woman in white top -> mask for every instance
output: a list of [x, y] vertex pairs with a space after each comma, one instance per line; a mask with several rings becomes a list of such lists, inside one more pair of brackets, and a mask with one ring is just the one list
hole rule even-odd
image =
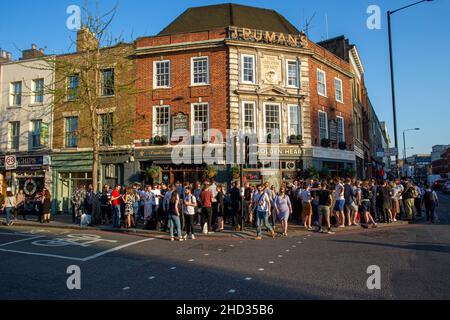
[[16, 206], [16, 199], [12, 193], [11, 191], [7, 191], [7, 196], [5, 199], [3, 205], [2, 203], [2, 208], [5, 212], [6, 218], [6, 226], [10, 226], [13, 225], [12, 217], [13, 211]]

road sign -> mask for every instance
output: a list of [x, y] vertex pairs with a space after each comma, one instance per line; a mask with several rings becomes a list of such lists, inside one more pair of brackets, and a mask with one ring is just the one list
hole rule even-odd
[[388, 157], [393, 156], [397, 156], [398, 154], [398, 149], [396, 148], [388, 148], [386, 149], [377, 149], [377, 157], [384, 157], [384, 156]]
[[13, 170], [17, 169], [17, 161], [16, 156], [12, 155], [10, 155], [5, 157], [5, 169], [8, 170]]

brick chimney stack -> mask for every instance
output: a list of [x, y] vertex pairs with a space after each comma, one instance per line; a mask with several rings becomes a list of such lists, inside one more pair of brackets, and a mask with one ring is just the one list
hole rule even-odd
[[5, 63], [11, 61], [11, 54], [5, 51], [0, 48], [0, 63]]
[[22, 60], [26, 60], [38, 58], [44, 56], [44, 52], [42, 49], [40, 50], [37, 49], [37, 45], [36, 44], [32, 44], [31, 47], [31, 49], [23, 50], [22, 53]]
[[98, 49], [99, 45], [99, 42], [94, 33], [87, 28], [83, 26], [78, 32], [77, 35], [77, 52], [81, 52], [90, 50], [94, 50]]

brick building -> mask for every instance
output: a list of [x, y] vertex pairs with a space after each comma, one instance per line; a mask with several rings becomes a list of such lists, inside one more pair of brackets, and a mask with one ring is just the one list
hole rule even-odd
[[[68, 211], [73, 190], [82, 184], [87, 185], [92, 183], [93, 167], [93, 141], [99, 141], [98, 189], [106, 183], [112, 186], [116, 184], [129, 184], [140, 179], [135, 175], [138, 170], [134, 161], [132, 145], [135, 132], [135, 65], [133, 60], [134, 44], [121, 43], [111, 47], [99, 48], [99, 42], [90, 31], [83, 28], [77, 34], [77, 52], [56, 56], [55, 73], [55, 83], [53, 117], [53, 127], [54, 137], [52, 154], [53, 188], [52, 193], [55, 199], [55, 211]], [[85, 94], [89, 90], [91, 94]]]

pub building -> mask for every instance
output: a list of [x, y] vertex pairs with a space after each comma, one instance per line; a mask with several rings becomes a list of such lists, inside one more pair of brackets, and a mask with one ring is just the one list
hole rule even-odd
[[[274, 170], [267, 168], [265, 161], [244, 167], [244, 180], [254, 183], [268, 182], [278, 188], [282, 181], [293, 181], [307, 169], [314, 166], [319, 170], [327, 166], [334, 175], [354, 166], [355, 158], [352, 149], [352, 132], [351, 74], [349, 64], [308, 40], [305, 34], [297, 29], [276, 11], [233, 4], [221, 4], [187, 9], [157, 36], [141, 38], [136, 41], [136, 63], [138, 91], [151, 89], [151, 93], [138, 95], [136, 105], [137, 110], [135, 156], [143, 171], [153, 166], [161, 166], [163, 182], [192, 181], [204, 178], [202, 174], [205, 165], [200, 161], [190, 165], [176, 166], [171, 159], [174, 143], [170, 138], [174, 128], [187, 129], [192, 137], [200, 135], [208, 128], [219, 129], [225, 137], [225, 129], [258, 135], [257, 155], [263, 157], [267, 154], [267, 142], [279, 137], [278, 146], [279, 168]], [[230, 182], [230, 167], [223, 164], [219, 166], [218, 181]]]

